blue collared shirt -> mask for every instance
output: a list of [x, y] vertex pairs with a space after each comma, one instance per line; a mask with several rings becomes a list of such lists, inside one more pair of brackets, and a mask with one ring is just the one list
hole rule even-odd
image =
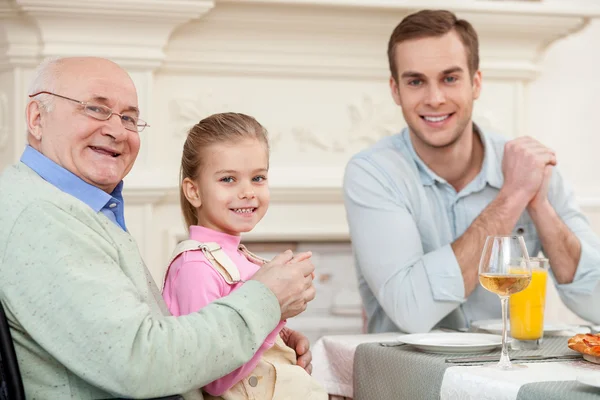
[[[385, 138], [370, 148], [354, 156], [347, 166], [344, 181], [344, 198], [354, 253], [360, 292], [367, 314], [369, 332], [403, 331], [408, 332], [425, 332], [437, 326], [466, 329], [472, 321], [501, 317], [499, 297], [479, 286], [465, 299], [462, 274], [451, 245], [495, 198], [503, 184], [501, 165], [506, 138], [478, 131], [484, 146], [484, 158], [480, 172], [467, 186], [458, 193], [450, 184], [427, 167], [414, 151], [407, 128], [402, 133]], [[555, 284], [562, 299], [570, 309], [585, 319], [600, 324], [600, 307], [590, 306], [600, 303], [600, 241], [576, 204], [573, 192], [564, 181], [559, 171], [554, 169], [548, 196], [551, 204], [565, 223], [581, 242], [581, 256], [573, 282], [568, 284]], [[528, 213], [523, 212], [512, 233], [524, 237], [530, 255], [536, 255], [543, 249], [535, 227]]]
[[112, 221], [126, 231], [127, 231], [124, 219], [124, 203], [122, 195], [123, 182], [121, 181], [116, 187], [111, 194], [109, 194], [97, 187], [86, 182], [71, 172], [56, 163], [42, 154], [31, 146], [27, 146], [22, 155], [20, 161], [27, 165], [45, 180], [55, 186], [62, 191], [75, 197], [86, 204], [97, 213], [101, 212]]

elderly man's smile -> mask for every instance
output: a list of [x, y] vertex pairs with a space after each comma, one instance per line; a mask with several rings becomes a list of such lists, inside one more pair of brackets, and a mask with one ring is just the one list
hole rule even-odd
[[90, 149], [96, 153], [107, 156], [115, 158], [121, 155], [121, 152], [108, 148], [109, 147], [90, 146]]

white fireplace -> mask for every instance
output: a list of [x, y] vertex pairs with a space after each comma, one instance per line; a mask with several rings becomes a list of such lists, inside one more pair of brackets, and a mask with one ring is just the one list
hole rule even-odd
[[[17, 161], [25, 144], [24, 108], [29, 81], [37, 64], [46, 56], [93, 55], [108, 57], [128, 68], [138, 87], [143, 118], [152, 125], [144, 133], [138, 163], [126, 181], [126, 220], [154, 277], [159, 281], [173, 245], [186, 235], [179, 209], [177, 181], [181, 148], [187, 129], [202, 118], [214, 112], [237, 111], [253, 115], [270, 131], [272, 206], [262, 223], [244, 239], [267, 254], [289, 246], [315, 251], [318, 296], [305, 314], [290, 324], [307, 332], [312, 339], [324, 333], [360, 332], [360, 301], [357, 293], [341, 191], [343, 168], [351, 155], [386, 135], [398, 132], [405, 125], [400, 112], [389, 96], [386, 51], [388, 37], [395, 25], [407, 14], [421, 8], [446, 8], [469, 20], [480, 34], [483, 93], [475, 108], [475, 120], [482, 126], [513, 137], [529, 134], [555, 147], [567, 176], [571, 179], [587, 214], [600, 232], [600, 179], [590, 170], [600, 141], [593, 113], [581, 115], [600, 85], [594, 71], [600, 66], [600, 50], [594, 38], [600, 33], [600, 25], [590, 19], [600, 16], [600, 6], [589, 0], [570, 1], [430, 0], [148, 0], [95, 1], [87, 0], [0, 0], [0, 167]], [[558, 94], [554, 89], [563, 79], [583, 84], [578, 88], [564, 86]], [[565, 145], [575, 138], [581, 141], [570, 149]], [[556, 116], [559, 109], [566, 117]]]

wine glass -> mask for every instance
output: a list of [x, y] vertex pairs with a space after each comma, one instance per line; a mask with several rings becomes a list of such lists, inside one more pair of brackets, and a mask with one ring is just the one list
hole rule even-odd
[[495, 293], [500, 297], [502, 309], [502, 351], [500, 361], [496, 366], [501, 369], [508, 370], [526, 367], [521, 365], [513, 365], [509, 360], [507, 345], [507, 308], [509, 296], [525, 289], [530, 283], [532, 275], [528, 252], [522, 236], [488, 236], [484, 246], [479, 266], [479, 280], [482, 286], [489, 291]]

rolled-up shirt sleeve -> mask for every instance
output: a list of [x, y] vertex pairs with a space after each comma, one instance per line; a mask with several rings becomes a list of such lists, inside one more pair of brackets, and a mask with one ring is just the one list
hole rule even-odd
[[344, 181], [344, 197], [353, 248], [359, 268], [366, 282], [385, 312], [401, 331], [412, 333], [428, 331], [464, 301], [464, 284], [460, 268], [449, 243], [425, 254], [411, 205], [407, 204], [395, 182], [387, 178], [385, 172], [365, 158], [355, 158], [347, 166]]
[[594, 323], [600, 324], [600, 308], [594, 305], [600, 304], [600, 239], [593, 231], [588, 221], [576, 203], [573, 190], [564, 180], [559, 170], [555, 169], [553, 175], [549, 193], [549, 199], [555, 210], [562, 220], [581, 242], [581, 252], [579, 261], [573, 281], [567, 284], [556, 284], [559, 295], [567, 307], [583, 318]]

